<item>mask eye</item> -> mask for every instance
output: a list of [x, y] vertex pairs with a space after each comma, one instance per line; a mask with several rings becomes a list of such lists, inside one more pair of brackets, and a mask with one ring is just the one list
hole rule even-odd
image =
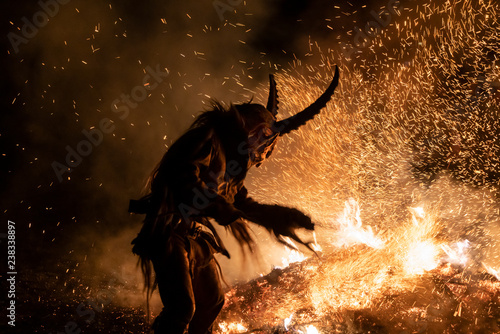
[[268, 127], [264, 125], [261, 125], [256, 129], [251, 132], [250, 133], [248, 140], [249, 144], [252, 145], [259, 144], [268, 138], [273, 135], [273, 131]]

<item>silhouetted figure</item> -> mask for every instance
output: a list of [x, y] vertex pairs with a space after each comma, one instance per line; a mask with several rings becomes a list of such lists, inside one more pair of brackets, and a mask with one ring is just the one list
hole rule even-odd
[[[253, 250], [254, 244], [247, 225], [247, 220], [264, 226], [283, 242], [282, 236], [288, 236], [305, 245], [294, 233], [297, 228], [315, 229], [310, 218], [297, 209], [273, 205], [260, 204], [249, 198], [243, 181], [252, 165], [258, 166], [271, 154], [278, 137], [296, 129], [318, 114], [330, 99], [338, 83], [339, 74], [337, 67], [334, 79], [322, 96], [309, 107], [288, 119], [277, 121], [278, 101], [275, 79], [270, 75], [270, 92], [267, 107], [251, 103], [232, 105], [227, 109], [213, 101], [212, 109], [201, 114], [195, 121], [189, 130], [170, 147], [153, 173], [149, 181], [150, 193], [137, 201], [131, 200], [129, 212], [147, 214], [142, 229], [133, 243], [133, 252], [139, 255], [149, 297], [151, 291], [158, 287], [164, 308], [153, 324], [155, 334], [203, 334], [212, 332], [212, 325], [224, 303], [219, 266], [213, 254], [218, 252], [230, 256], [212, 224], [213, 220], [225, 227], [232, 233], [243, 249]], [[152, 266], [156, 274], [152, 281]]]

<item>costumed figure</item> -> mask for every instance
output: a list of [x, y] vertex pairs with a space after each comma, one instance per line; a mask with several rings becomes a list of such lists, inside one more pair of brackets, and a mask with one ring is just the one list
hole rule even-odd
[[280, 121], [276, 119], [278, 108], [278, 96], [274, 77], [270, 75], [270, 91], [267, 107], [252, 103], [233, 105], [227, 108], [216, 102], [212, 102], [212, 108], [199, 115], [188, 131], [173, 143], [151, 175], [148, 187], [151, 192], [139, 200], [131, 200], [129, 211], [146, 215], [141, 231], [133, 241], [133, 252], [139, 256], [148, 296], [157, 286], [164, 308], [153, 324], [154, 334], [203, 334], [212, 332], [212, 325], [223, 305], [224, 299], [219, 265], [214, 257], [215, 252], [230, 256], [214, 226], [214, 222], [227, 228], [244, 250], [254, 251], [255, 244], [248, 227], [248, 221], [266, 227], [280, 242], [287, 243], [283, 237], [289, 237], [308, 247], [294, 232], [296, 228], [315, 229], [310, 218], [297, 209], [276, 205], [260, 204], [248, 196], [244, 181], [250, 167], [260, 165], [272, 152], [279, 137], [295, 130], [319, 113], [330, 99], [338, 83], [339, 73], [336, 67], [334, 78], [325, 92], [311, 105], [295, 115]]

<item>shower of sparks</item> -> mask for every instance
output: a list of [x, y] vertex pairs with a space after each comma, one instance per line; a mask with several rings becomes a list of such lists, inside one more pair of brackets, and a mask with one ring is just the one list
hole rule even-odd
[[[302, 67], [299, 62], [277, 77], [280, 100], [280, 116], [284, 118], [309, 105], [321, 92], [333, 72], [333, 63], [341, 68], [341, 83], [331, 102], [321, 114], [299, 131], [283, 139], [277, 153], [259, 176], [266, 184], [259, 183], [256, 195], [304, 209], [317, 221], [317, 242], [324, 249], [319, 260], [312, 258], [294, 264], [279, 278], [279, 292], [265, 286], [271, 281], [259, 280], [267, 300], [251, 302], [256, 314], [244, 317], [245, 309], [236, 315], [251, 324], [250, 328], [263, 328], [261, 324], [284, 324], [286, 329], [294, 322], [305, 324], [353, 310], [370, 310], [378, 314], [392, 303], [384, 297], [412, 293], [433, 275], [450, 275], [458, 270], [488, 273], [498, 279], [500, 239], [498, 206], [494, 191], [499, 182], [498, 174], [500, 146], [496, 137], [499, 133], [500, 69], [497, 57], [500, 51], [499, 7], [491, 2], [463, 2], [421, 5], [415, 13], [409, 7], [400, 10], [409, 17], [391, 25], [372, 41], [372, 46], [363, 50], [362, 57], [371, 60], [342, 65], [341, 56], [329, 51], [328, 55], [320, 53], [323, 61], [320, 67]], [[405, 311], [424, 319], [431, 319], [424, 304]], [[233, 291], [228, 296], [227, 310], [239, 309]], [[407, 43], [407, 48], [398, 49], [390, 39], [394, 36]], [[464, 304], [460, 303], [454, 313], [462, 317]], [[267, 177], [273, 169], [283, 170], [282, 174]], [[276, 306], [269, 298], [280, 301]], [[274, 189], [280, 189], [278, 198]]]

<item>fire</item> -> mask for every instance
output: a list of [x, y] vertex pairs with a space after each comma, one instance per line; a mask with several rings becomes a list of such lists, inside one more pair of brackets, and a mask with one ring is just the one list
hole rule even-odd
[[[304, 261], [307, 257], [301, 252], [295, 249], [292, 249], [286, 246], [284, 250], [286, 255], [282, 257], [282, 267], [278, 267], [281, 268], [285, 268], [289, 266], [290, 264]], [[296, 244], [289, 238], [285, 238], [288, 243], [295, 247], [296, 247]]]
[[422, 206], [409, 208], [411, 215], [411, 225], [407, 229], [403, 238], [405, 247], [402, 258], [404, 271], [406, 275], [419, 275], [436, 268], [440, 262], [440, 249], [438, 244], [434, 238], [437, 233], [437, 229], [438, 225], [432, 215], [427, 213]]
[[431, 241], [426, 240], [424, 241], [417, 241], [410, 245], [405, 262], [404, 271], [409, 275], [422, 274], [426, 271], [432, 270], [438, 266], [439, 262], [438, 258], [439, 250], [437, 246]]
[[306, 328], [306, 334], [320, 334], [318, 330], [312, 325], [308, 325]]
[[247, 331], [247, 329], [243, 324], [234, 322], [227, 324], [229, 323], [223, 322], [219, 322], [219, 327], [221, 331], [221, 333], [228, 334], [232, 334], [243, 333]]
[[288, 326], [290, 325], [293, 315], [293, 312], [289, 317], [284, 320], [284, 326], [286, 330], [288, 330]]
[[[304, 254], [287, 248], [288, 257], [283, 259], [284, 264], [301, 261], [307, 264], [299, 266], [292, 266], [279, 272], [279, 279], [270, 273], [272, 285], [264, 275], [256, 286], [261, 287], [264, 295], [256, 298], [254, 290], [246, 290], [250, 295], [242, 296], [230, 294], [229, 308], [251, 299], [258, 304], [251, 307], [255, 314], [248, 319], [244, 317], [245, 310], [238, 314], [244, 322], [253, 323], [256, 318], [267, 323], [279, 322], [278, 327], [267, 328], [265, 333], [286, 331], [295, 334], [318, 334], [324, 332], [322, 327], [318, 328], [310, 324], [316, 320], [330, 317], [333, 312], [345, 312], [370, 309], [381, 307], [386, 296], [396, 296], [410, 294], [420, 282], [425, 281], [427, 272], [431, 271], [447, 276], [453, 275], [457, 271], [450, 266], [438, 267], [443, 263], [459, 265], [463, 267], [469, 262], [468, 254], [471, 243], [468, 239], [455, 242], [446, 242], [437, 238], [440, 232], [440, 222], [433, 208], [424, 206], [410, 207], [408, 220], [402, 222], [390, 233], [384, 234], [384, 240], [376, 236], [372, 231], [361, 224], [359, 205], [353, 200], [348, 200], [338, 221], [340, 227], [332, 233], [333, 240], [342, 240], [341, 246], [328, 253], [322, 253], [319, 259], [315, 257], [305, 258]], [[407, 315], [418, 314], [422, 317], [427, 317], [426, 310], [419, 307], [412, 307]], [[484, 268], [491, 274], [498, 278], [498, 271], [483, 263]], [[224, 333], [231, 333], [226, 325]], [[239, 333], [233, 324], [233, 333]], [[269, 301], [269, 296], [277, 298]]]
[[337, 238], [334, 242], [335, 246], [339, 247], [346, 246], [350, 246], [356, 244], [364, 244], [370, 247], [378, 249], [383, 247], [384, 243], [380, 238], [376, 237], [371, 227], [369, 226], [363, 227], [360, 215], [360, 209], [359, 205], [355, 199], [351, 198], [345, 202], [344, 210], [337, 220], [339, 226], [339, 230], [335, 236]]
[[321, 252], [323, 250], [321, 246], [318, 242], [317, 239], [316, 234], [317, 233], [313, 232], [314, 243], [310, 246], [312, 247], [314, 251], [319, 252]]
[[308, 325], [304, 328], [300, 329], [295, 328], [291, 326], [292, 319], [294, 314], [292, 313], [289, 317], [284, 320], [283, 324], [284, 328], [287, 332], [287, 333], [294, 334], [320, 334], [320, 333], [316, 327], [312, 325]]
[[412, 207], [409, 209], [413, 212], [412, 221], [416, 224], [418, 224], [417, 217], [422, 219], [423, 218], [425, 217], [425, 212], [423, 207], [419, 206], [420, 207]]
[[[394, 289], [404, 289], [411, 281], [411, 277], [434, 269], [440, 264], [442, 255], [440, 244], [435, 239], [438, 229], [438, 225], [432, 214], [426, 212], [423, 207], [410, 208], [411, 218], [408, 222], [395, 231], [385, 241], [375, 235], [372, 229], [362, 226], [359, 204], [353, 199], [346, 201], [343, 212], [339, 217], [339, 230], [334, 233], [335, 245], [339, 246], [338, 256], [333, 255], [320, 266], [321, 273], [311, 278], [310, 288], [311, 296], [311, 302], [316, 310], [321, 313], [329, 309], [358, 309], [368, 307], [387, 290]], [[369, 246], [361, 249], [360, 246]]]
[[469, 259], [467, 253], [471, 243], [467, 240], [463, 240], [465, 241], [460, 241], [456, 243], [451, 246], [447, 245], [440, 246], [447, 255], [446, 261], [450, 263], [455, 264], [462, 266], [466, 265]]
[[484, 263], [482, 263], [487, 272], [492, 275], [498, 280], [500, 281], [500, 270], [498, 270], [490, 266], [489, 266], [483, 262]]

